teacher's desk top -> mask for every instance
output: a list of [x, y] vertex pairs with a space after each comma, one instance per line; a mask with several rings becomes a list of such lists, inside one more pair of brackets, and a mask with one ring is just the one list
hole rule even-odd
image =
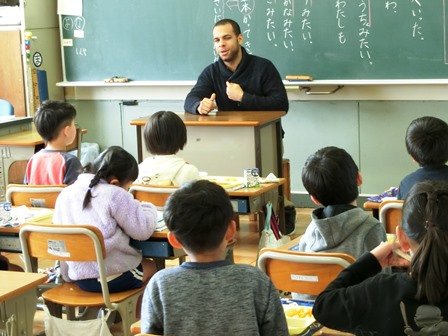
[[[177, 113], [184, 122], [186, 126], [233, 126], [258, 127], [269, 123], [278, 121], [282, 116], [286, 115], [286, 111], [219, 111], [215, 114], [211, 115], [205, 115], [186, 113]], [[148, 119], [148, 115], [131, 121], [131, 125], [140, 126], [144, 126]]]

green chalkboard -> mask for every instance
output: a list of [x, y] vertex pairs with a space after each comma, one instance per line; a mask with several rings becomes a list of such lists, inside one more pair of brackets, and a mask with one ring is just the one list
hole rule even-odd
[[268, 58], [277, 66], [283, 78], [289, 74], [310, 74], [316, 79], [425, 79], [448, 78], [447, 51], [447, 0], [393, 0], [155, 0], [97, 0], [84, 2], [83, 17], [62, 15], [61, 27], [66, 81], [98, 81], [115, 75], [125, 76], [133, 80], [195, 80], [204, 67], [214, 61], [212, 30], [213, 23], [223, 17], [232, 18], [239, 22], [244, 36], [246, 49], [253, 54]]

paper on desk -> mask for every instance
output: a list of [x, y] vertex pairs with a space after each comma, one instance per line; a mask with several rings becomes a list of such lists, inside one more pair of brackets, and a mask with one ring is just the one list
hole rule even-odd
[[269, 173], [266, 178], [260, 178], [260, 183], [270, 183], [279, 182], [279, 178], [274, 175], [276, 174], [270, 173]]
[[44, 217], [51, 216], [53, 212], [51, 209], [43, 208], [38, 208], [28, 207], [23, 205], [18, 207], [13, 207], [11, 211], [11, 215], [10, 219], [6, 222], [0, 222], [0, 226], [7, 227], [13, 227], [18, 226], [28, 221], [33, 220], [37, 220]]
[[157, 225], [155, 231], [164, 231], [162, 230], [168, 229], [167, 228], [163, 219], [163, 211], [159, 210], [157, 212]]

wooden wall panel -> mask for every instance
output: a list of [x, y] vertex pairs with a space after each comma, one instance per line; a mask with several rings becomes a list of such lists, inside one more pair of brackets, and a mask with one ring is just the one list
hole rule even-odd
[[23, 65], [22, 64], [20, 39], [20, 31], [0, 31], [0, 98], [8, 100], [13, 104], [16, 116], [26, 116], [25, 94], [24, 83]]

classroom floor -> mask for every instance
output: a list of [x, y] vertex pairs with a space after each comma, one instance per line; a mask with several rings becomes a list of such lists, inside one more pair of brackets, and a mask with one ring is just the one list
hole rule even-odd
[[[258, 223], [248, 216], [240, 216], [240, 228], [236, 235], [237, 242], [234, 248], [234, 257], [235, 263], [239, 263], [255, 265], [259, 240], [258, 227]], [[303, 233], [310, 220], [310, 213], [312, 209], [305, 208], [297, 209], [296, 225], [296, 229], [290, 236], [294, 238]], [[36, 313], [34, 322], [33, 335], [44, 335], [44, 325], [43, 323], [44, 315], [42, 311], [38, 310]], [[4, 254], [9, 258], [10, 261], [23, 266], [23, 264], [18, 254], [8, 253]], [[114, 336], [122, 336], [121, 325], [118, 324], [111, 327], [111, 331]], [[178, 265], [178, 259], [174, 260], [168, 260], [165, 267], [172, 267]], [[51, 266], [51, 262], [47, 264], [39, 264], [40, 268]]]

